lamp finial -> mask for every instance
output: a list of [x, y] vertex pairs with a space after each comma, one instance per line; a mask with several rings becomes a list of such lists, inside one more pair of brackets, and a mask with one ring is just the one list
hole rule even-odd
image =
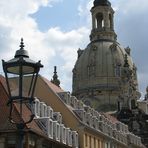
[[23, 50], [25, 46], [24, 45], [23, 38], [21, 38], [20, 49]]

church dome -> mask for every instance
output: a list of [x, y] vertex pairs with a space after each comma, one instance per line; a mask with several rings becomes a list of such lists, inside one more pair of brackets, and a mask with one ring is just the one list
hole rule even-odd
[[[127, 55], [127, 58], [129, 66], [132, 71], [133, 67], [133, 63], [131, 58], [127, 52], [125, 50], [119, 43], [115, 43], [110, 41], [102, 41], [98, 42], [90, 43], [84, 51], [81, 51], [81, 53], [75, 65], [73, 72], [75, 73], [73, 89], [73, 93], [77, 92], [81, 92], [81, 91], [90, 89], [92, 88], [100, 91], [106, 89], [111, 90], [118, 89], [119, 85], [119, 78], [121, 77], [122, 73], [122, 69], [125, 63], [125, 55]], [[81, 50], [77, 51], [80, 52], [80, 51]]]
[[[89, 105], [93, 107], [99, 111], [114, 111], [123, 107], [127, 107], [131, 108], [133, 100], [136, 100], [138, 96], [138, 85], [137, 81], [136, 68], [134, 64], [130, 55], [130, 48], [123, 48], [117, 41], [117, 36], [114, 30], [114, 11], [111, 6], [111, 3], [107, 0], [94, 0], [94, 6], [91, 10], [92, 16], [92, 28], [90, 36], [90, 42], [85, 50], [78, 49], [78, 58], [74, 67], [73, 72], [73, 88], [72, 93], [79, 99], [83, 100], [85, 104]], [[103, 7], [107, 5], [109, 7]]]

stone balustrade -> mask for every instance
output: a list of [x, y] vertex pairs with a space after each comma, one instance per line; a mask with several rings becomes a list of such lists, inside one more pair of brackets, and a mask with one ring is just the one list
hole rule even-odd
[[[77, 131], [74, 131], [70, 129], [71, 128], [65, 126], [62, 121], [62, 116], [60, 112], [54, 112], [52, 108], [51, 107], [46, 105], [44, 102], [39, 102], [41, 101], [37, 98], [36, 97], [33, 109], [33, 111], [35, 115], [35, 119], [40, 128], [47, 134], [48, 138], [52, 139], [58, 142], [65, 144], [74, 148], [78, 148], [79, 146], [78, 139], [78, 135]], [[71, 100], [67, 101], [69, 104], [70, 106], [70, 101]]]
[[65, 105], [70, 105], [73, 109], [73, 111], [77, 116], [83, 123], [84, 124], [88, 126], [93, 129], [96, 129], [96, 131], [104, 133], [104, 134], [113, 138], [126, 145], [128, 145], [128, 143], [131, 143], [139, 146], [142, 145], [141, 142], [141, 138], [140, 138], [135, 135], [130, 133], [128, 129], [128, 126], [120, 122], [120, 121], [116, 123], [113, 123], [107, 118], [103, 115], [98, 112], [89, 106], [85, 105], [82, 101], [79, 100], [75, 97], [70, 95], [70, 93], [65, 92], [61, 92], [57, 95], [63, 100], [63, 102], [67, 104]]

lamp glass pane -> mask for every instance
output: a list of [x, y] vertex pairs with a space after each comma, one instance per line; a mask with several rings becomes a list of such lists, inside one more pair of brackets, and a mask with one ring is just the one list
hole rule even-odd
[[12, 74], [8, 74], [8, 81], [10, 89], [10, 92], [12, 97], [17, 96], [19, 96], [19, 79], [18, 75]]
[[23, 78], [23, 84], [22, 82], [23, 86], [22, 85], [23, 91], [22, 89], [23, 92], [23, 97], [30, 97], [30, 95], [32, 91], [32, 80], [33, 74], [28, 74], [30, 75], [25, 75]]
[[30, 74], [34, 73], [34, 67], [30, 66], [23, 66], [23, 74]]
[[[34, 67], [30, 66], [23, 66], [23, 72], [22, 70], [23, 74], [29, 74], [34, 72]], [[7, 69], [9, 73], [13, 73], [14, 74], [19, 75], [19, 67], [21, 66], [13, 66], [15, 67], [10, 67]]]

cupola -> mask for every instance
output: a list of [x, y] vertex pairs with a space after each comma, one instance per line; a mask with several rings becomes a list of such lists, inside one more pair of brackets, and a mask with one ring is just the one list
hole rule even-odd
[[111, 6], [111, 3], [107, 0], [95, 0], [94, 3], [94, 8], [93, 6], [91, 10], [92, 16], [92, 29], [91, 33], [90, 38], [91, 41], [104, 40], [106, 40], [115, 41], [117, 36], [116, 37], [116, 33], [114, 31], [114, 19], [113, 21], [114, 15], [114, 11]]

